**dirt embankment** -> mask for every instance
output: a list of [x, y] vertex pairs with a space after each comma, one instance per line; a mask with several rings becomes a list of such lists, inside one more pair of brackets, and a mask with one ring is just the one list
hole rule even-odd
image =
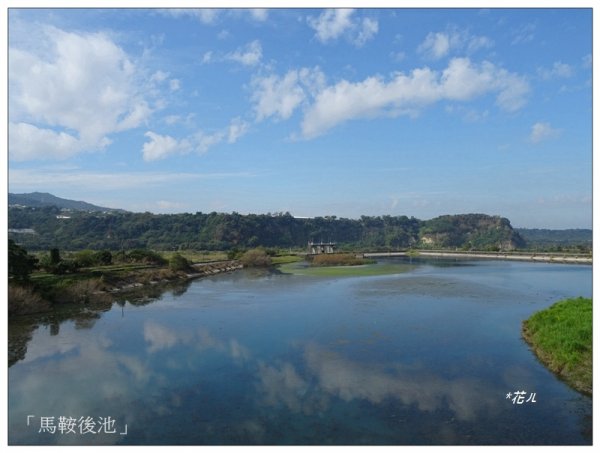
[[185, 281], [237, 270], [243, 267], [238, 261], [221, 261], [217, 262], [193, 264], [187, 271], [175, 271], [165, 267], [139, 269], [126, 272], [114, 273], [108, 272], [87, 276], [77, 276], [77, 280], [68, 275], [63, 278], [57, 278], [52, 284], [48, 285], [41, 290], [33, 285], [22, 286], [14, 284], [9, 284], [8, 300], [8, 312], [10, 317], [14, 316], [46, 312], [52, 309], [54, 305], [71, 304], [85, 304], [95, 302], [110, 303], [117, 294], [140, 289]]

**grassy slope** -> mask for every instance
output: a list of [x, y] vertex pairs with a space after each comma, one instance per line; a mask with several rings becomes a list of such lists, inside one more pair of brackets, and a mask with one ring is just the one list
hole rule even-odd
[[523, 323], [523, 336], [532, 347], [539, 359], [550, 369], [572, 386], [583, 393], [592, 395], [592, 299], [581, 298], [569, 299], [557, 303], [546, 309], [536, 313]]

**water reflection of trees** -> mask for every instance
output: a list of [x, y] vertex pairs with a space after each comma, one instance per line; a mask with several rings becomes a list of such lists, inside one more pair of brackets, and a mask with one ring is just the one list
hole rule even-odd
[[32, 338], [33, 332], [37, 329], [38, 325], [34, 323], [28, 323], [24, 324], [18, 323], [20, 324], [13, 324], [8, 326], [8, 363], [9, 367], [21, 360], [25, 357], [27, 350], [27, 344]]
[[148, 286], [113, 295], [103, 294], [93, 298], [88, 304], [66, 305], [59, 305], [49, 312], [33, 315], [22, 316], [11, 320], [8, 324], [8, 366], [10, 367], [26, 357], [27, 346], [33, 337], [34, 332], [41, 327], [47, 327], [51, 336], [59, 335], [61, 323], [72, 321], [76, 329], [91, 329], [104, 313], [109, 311], [116, 304], [122, 307], [127, 303], [137, 306], [144, 306], [157, 301], [167, 292], [171, 292], [175, 297], [179, 297], [186, 293], [192, 281], [186, 281], [175, 284]]

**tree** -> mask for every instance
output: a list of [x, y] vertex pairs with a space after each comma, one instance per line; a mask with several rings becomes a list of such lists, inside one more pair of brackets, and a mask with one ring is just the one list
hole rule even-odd
[[61, 260], [60, 253], [58, 248], [52, 248], [50, 251], [50, 264], [53, 265], [57, 265]]
[[104, 265], [108, 265], [112, 264], [112, 254], [111, 252], [107, 250], [102, 250], [104, 251], [97, 252], [95, 256], [95, 258], [98, 264]]
[[24, 281], [28, 279], [31, 272], [36, 268], [38, 259], [28, 254], [25, 249], [17, 245], [14, 241], [9, 239], [8, 242], [8, 275], [16, 280]]
[[169, 261], [169, 268], [173, 271], [189, 271], [191, 268], [189, 261], [178, 253], [175, 253]]

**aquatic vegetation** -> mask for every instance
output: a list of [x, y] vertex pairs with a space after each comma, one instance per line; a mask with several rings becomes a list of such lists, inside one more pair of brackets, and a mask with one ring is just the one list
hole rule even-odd
[[334, 254], [322, 254], [311, 257], [310, 260], [312, 266], [353, 266], [369, 264], [374, 264], [375, 260], [366, 259], [351, 253], [336, 253]]
[[370, 276], [396, 274], [406, 272], [414, 268], [413, 265], [402, 263], [390, 263], [380, 264], [374, 263], [361, 265], [345, 266], [311, 266], [304, 262], [297, 262], [295, 263], [289, 263], [279, 266], [279, 270], [284, 273], [299, 275], [322, 277], [347, 277]]

